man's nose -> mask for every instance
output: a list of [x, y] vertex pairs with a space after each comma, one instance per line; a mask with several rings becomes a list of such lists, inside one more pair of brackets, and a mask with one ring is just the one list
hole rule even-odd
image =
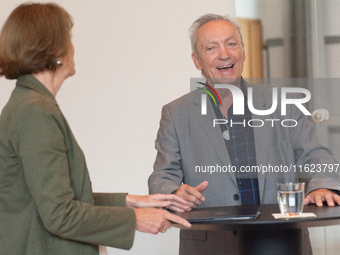
[[230, 58], [230, 53], [228, 47], [227, 48], [224, 44], [220, 49], [219, 55], [219, 59], [222, 60], [226, 60]]

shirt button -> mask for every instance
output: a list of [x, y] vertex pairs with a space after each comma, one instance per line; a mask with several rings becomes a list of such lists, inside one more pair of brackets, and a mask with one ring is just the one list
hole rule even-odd
[[241, 184], [241, 182], [236, 183], [238, 184], [239, 187]]
[[235, 162], [238, 162], [238, 158], [237, 159], [236, 157]]
[[233, 135], [232, 138], [233, 139], [237, 138]]
[[239, 195], [238, 194], [234, 194], [233, 198], [234, 198], [235, 201], [238, 201], [239, 199]]

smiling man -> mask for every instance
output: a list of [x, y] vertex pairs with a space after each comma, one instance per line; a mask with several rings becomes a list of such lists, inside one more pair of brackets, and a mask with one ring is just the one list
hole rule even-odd
[[202, 71], [204, 77], [208, 79], [209, 83], [213, 85], [217, 83], [232, 84], [238, 79], [238, 86], [240, 86], [240, 78], [242, 73], [245, 56], [241, 35], [234, 24], [225, 20], [213, 20], [201, 26], [198, 30], [196, 35], [197, 41], [192, 54], [192, 58], [197, 69]]
[[[190, 202], [191, 208], [225, 206], [277, 203], [276, 192], [276, 184], [282, 182], [298, 182], [298, 174], [291, 172], [271, 173], [243, 172], [239, 170], [256, 166], [301, 166], [313, 164], [339, 164], [328, 149], [320, 145], [312, 126], [303, 113], [294, 105], [287, 105], [287, 116], [282, 116], [279, 108], [268, 116], [256, 116], [250, 111], [246, 100], [244, 102], [244, 115], [233, 114], [233, 96], [229, 89], [216, 88], [221, 100], [215, 105], [212, 99], [208, 102], [206, 115], [201, 114], [201, 99], [204, 91], [197, 89], [164, 106], [162, 110], [162, 116], [156, 142], [157, 156], [154, 165], [154, 170], [149, 179], [149, 193], [173, 193]], [[190, 35], [193, 61], [197, 69], [201, 71], [206, 81], [206, 90], [212, 95], [216, 84], [231, 84], [241, 89], [245, 98], [247, 98], [247, 88], [252, 88], [254, 107], [259, 110], [269, 109], [272, 104], [272, 91], [270, 86], [248, 84], [241, 76], [245, 55], [241, 31], [234, 21], [227, 17], [208, 13], [196, 20], [190, 28]], [[180, 255], [226, 254], [239, 255], [237, 231], [204, 231], [180, 230]], [[340, 203], [340, 198], [337, 193], [340, 189], [338, 176], [331, 174], [319, 174], [315, 176], [307, 175], [309, 182], [307, 189], [308, 196], [304, 199], [305, 204], [314, 203], [321, 207], [324, 200], [330, 207]], [[296, 120], [297, 125], [293, 127], [286, 127], [278, 125], [268, 125], [258, 128], [248, 125], [240, 125], [254, 119], [269, 119], [282, 120], [283, 118]], [[307, 230], [303, 230], [303, 254], [312, 254]], [[196, 169], [230, 169], [230, 166], [237, 171], [228, 172], [216, 171], [208, 173]], [[226, 125], [212, 126], [214, 118], [229, 120]], [[231, 120], [239, 125], [230, 125]]]

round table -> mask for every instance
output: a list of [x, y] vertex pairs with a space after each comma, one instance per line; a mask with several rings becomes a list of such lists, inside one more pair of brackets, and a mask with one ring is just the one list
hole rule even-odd
[[[298, 255], [302, 254], [302, 229], [312, 227], [327, 226], [340, 224], [340, 206], [328, 207], [329, 206], [318, 207], [315, 205], [304, 206], [303, 213], [314, 213], [317, 217], [279, 219], [275, 219], [272, 215], [274, 213], [279, 213], [279, 208], [277, 204], [270, 204], [266, 205], [261, 205], [261, 214], [254, 220], [238, 220], [197, 223], [192, 223], [191, 230], [236, 230], [239, 237], [241, 254], [263, 255], [272, 254], [277, 255], [281, 254]], [[175, 223], [174, 226], [183, 229], [188, 229]]]

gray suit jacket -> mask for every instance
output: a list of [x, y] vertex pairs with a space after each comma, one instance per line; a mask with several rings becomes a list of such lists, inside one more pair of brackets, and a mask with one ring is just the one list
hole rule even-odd
[[[213, 127], [213, 121], [216, 117], [213, 109], [208, 99], [207, 115], [201, 115], [201, 97], [202, 91], [196, 90], [164, 106], [162, 110], [162, 116], [156, 142], [157, 156], [154, 166], [154, 170], [149, 179], [149, 193], [171, 193], [178, 189], [181, 184], [185, 183], [192, 186], [196, 186], [203, 181], [209, 181], [209, 186], [203, 193], [207, 201], [202, 203], [202, 207], [241, 205], [238, 187], [234, 173], [230, 172], [213, 173], [198, 171], [200, 169], [215, 166], [215, 170], [219, 167], [232, 165], [219, 127]], [[276, 182], [295, 182], [299, 179], [300, 166], [325, 163], [330, 164], [338, 164], [328, 149], [320, 145], [311, 123], [307, 119], [305, 115], [294, 105], [287, 105], [287, 116], [281, 116], [280, 102], [279, 100], [277, 110], [269, 116], [252, 116], [253, 121], [251, 125], [258, 126], [264, 123], [262, 127], [254, 127], [256, 158], [258, 167], [281, 167], [279, 172], [269, 173], [258, 173], [259, 191], [262, 204], [277, 203], [276, 192]], [[337, 175], [330, 173], [319, 173], [313, 176], [309, 173], [305, 173], [305, 177], [309, 179], [309, 184], [307, 188], [307, 193], [318, 188], [326, 188], [340, 191], [340, 185]], [[251, 85], [242, 80], [243, 86], [253, 87], [254, 108], [260, 110], [270, 109], [272, 105], [272, 87], [261, 85]], [[296, 127], [284, 127], [281, 122], [286, 119], [293, 119], [299, 123]], [[192, 233], [184, 237], [188, 239], [195, 238]], [[293, 126], [293, 124], [285, 121], [284, 126]], [[206, 239], [204, 234], [200, 234], [199, 239]], [[273, 118], [277, 121], [267, 121]], [[187, 250], [187, 254], [194, 254]], [[208, 254], [203, 251], [199, 254]], [[205, 250], [201, 246], [200, 250]]]

